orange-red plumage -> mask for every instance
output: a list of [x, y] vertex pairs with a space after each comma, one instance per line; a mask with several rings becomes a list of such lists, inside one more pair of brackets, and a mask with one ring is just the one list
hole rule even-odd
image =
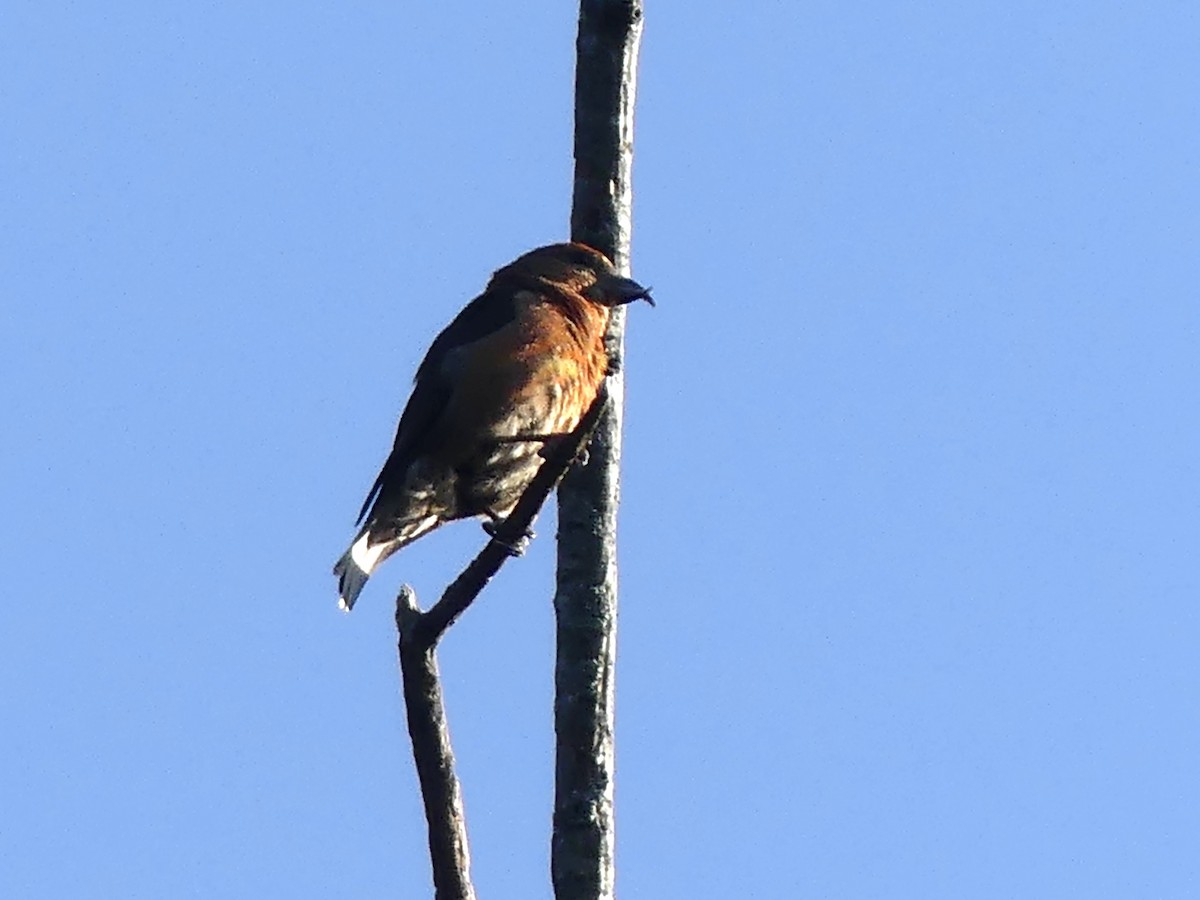
[[603, 339], [612, 306], [650, 297], [647, 288], [617, 274], [608, 258], [583, 244], [553, 244], [529, 252], [495, 273], [484, 292], [469, 303], [435, 340], [417, 371], [414, 390], [399, 421], [394, 446], [360, 512], [363, 527], [335, 567], [342, 607], [351, 608], [371, 572], [388, 556], [447, 521], [476, 516], [497, 520], [507, 515], [537, 470], [545, 436], [572, 432], [594, 399], [609, 366]]

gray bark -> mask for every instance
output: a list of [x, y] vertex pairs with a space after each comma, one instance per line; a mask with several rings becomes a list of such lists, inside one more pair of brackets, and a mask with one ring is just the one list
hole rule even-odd
[[[613, 737], [613, 704], [617, 599], [616, 530], [624, 384], [622, 372], [625, 309], [616, 310], [606, 339], [614, 371], [608, 380], [610, 403], [591, 443], [589, 465], [572, 469], [559, 488], [558, 568], [555, 601], [557, 632], [555, 722], [556, 740], [556, 788], [552, 843], [552, 877], [557, 900], [597, 900], [614, 896]], [[643, 18], [642, 0], [581, 0], [577, 45], [574, 152], [576, 161], [570, 236], [607, 254], [625, 274], [629, 274], [632, 190], [631, 185], [633, 122], [637, 58]]]

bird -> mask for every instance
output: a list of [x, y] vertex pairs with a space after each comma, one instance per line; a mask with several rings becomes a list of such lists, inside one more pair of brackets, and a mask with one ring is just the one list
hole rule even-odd
[[510, 512], [543, 461], [540, 452], [553, 437], [572, 432], [594, 400], [610, 367], [604, 339], [612, 308], [643, 299], [654, 306], [651, 290], [620, 274], [607, 256], [584, 243], [566, 242], [535, 248], [495, 272], [482, 293], [469, 302], [434, 340], [416, 371], [412, 392], [399, 420], [393, 445], [358, 514], [358, 532], [335, 566], [341, 609], [351, 611], [371, 574], [393, 553], [450, 521], [479, 517], [491, 534]]

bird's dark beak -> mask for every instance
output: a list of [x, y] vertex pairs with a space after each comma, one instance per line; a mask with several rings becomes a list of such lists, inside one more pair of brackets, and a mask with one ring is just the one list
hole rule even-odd
[[644, 287], [632, 279], [616, 275], [608, 275], [602, 277], [591, 287], [587, 289], [586, 293], [589, 298], [599, 303], [610, 306], [624, 305], [640, 299], [644, 300], [652, 306], [656, 305], [653, 299], [649, 288]]

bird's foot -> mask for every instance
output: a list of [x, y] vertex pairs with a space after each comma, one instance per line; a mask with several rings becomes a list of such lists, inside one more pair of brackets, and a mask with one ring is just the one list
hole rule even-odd
[[530, 543], [536, 536], [532, 529], [528, 527], [524, 530], [523, 534], [514, 541], [510, 542], [502, 540], [497, 536], [498, 530], [505, 520], [489, 510], [485, 510], [485, 514], [490, 518], [481, 523], [483, 529], [494, 541], [502, 546], [511, 557], [520, 557], [525, 553]]
[[[544, 460], [550, 459], [558, 446], [560, 441], [566, 440], [572, 436], [569, 433], [564, 435], [559, 435], [547, 436], [547, 441], [537, 453]], [[582, 466], [586, 466], [589, 461], [589, 455], [588, 448], [585, 444], [579, 451], [572, 463]]]

